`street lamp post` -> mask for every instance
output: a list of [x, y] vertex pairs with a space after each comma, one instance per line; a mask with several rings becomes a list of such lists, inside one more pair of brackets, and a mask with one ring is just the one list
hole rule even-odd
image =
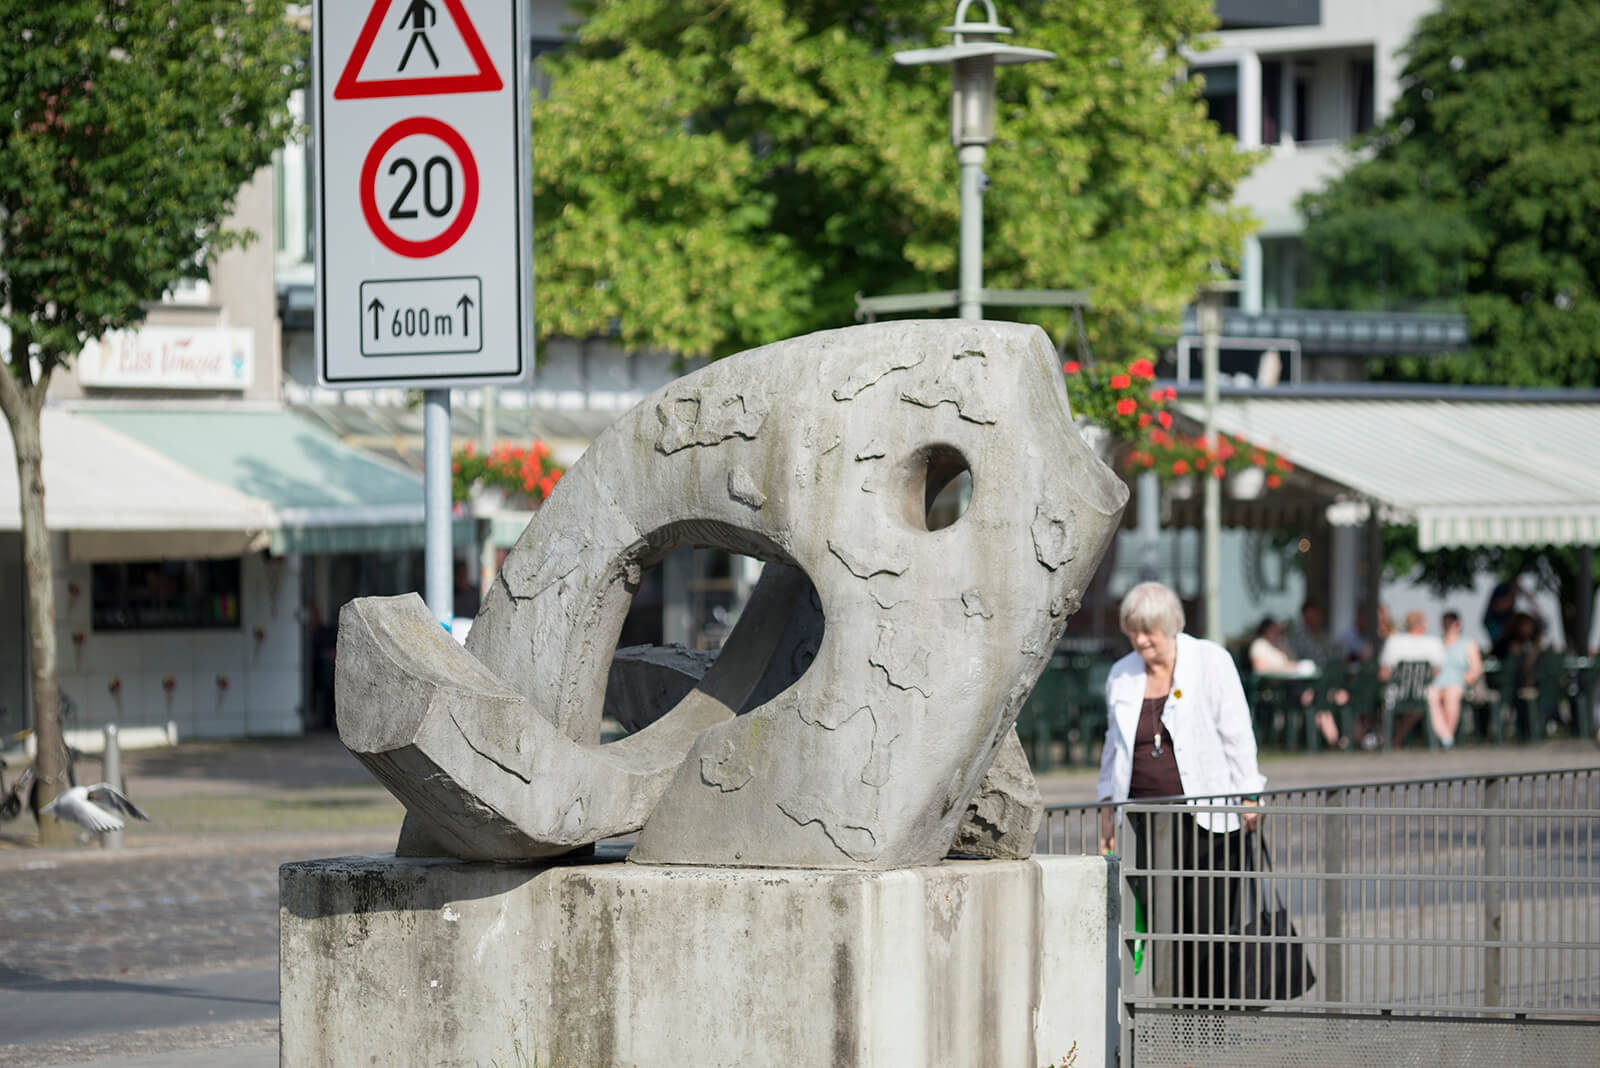
[[995, 108], [995, 67], [1000, 64], [1018, 64], [1053, 59], [1054, 52], [997, 43], [996, 38], [1013, 32], [999, 23], [992, 0], [975, 0], [984, 8], [986, 19], [980, 22], [966, 21], [973, 0], [959, 0], [953, 23], [940, 31], [954, 35], [953, 45], [894, 53], [893, 60], [900, 65], [949, 65], [952, 73], [951, 114], [951, 139], [957, 150], [960, 167], [960, 209], [958, 315], [963, 319], [982, 319], [982, 197], [986, 180], [983, 170], [987, 144], [993, 140]]
[[[1208, 447], [1215, 449], [1217, 441], [1217, 408], [1219, 396], [1219, 351], [1223, 298], [1226, 293], [1238, 291], [1238, 282], [1212, 281], [1202, 285], [1196, 307], [1197, 324], [1203, 339], [1202, 353], [1204, 416], [1204, 436]], [[1203, 574], [1205, 636], [1214, 641], [1223, 642], [1220, 593], [1221, 571], [1220, 537], [1221, 529], [1221, 483], [1208, 469], [1203, 480]]]

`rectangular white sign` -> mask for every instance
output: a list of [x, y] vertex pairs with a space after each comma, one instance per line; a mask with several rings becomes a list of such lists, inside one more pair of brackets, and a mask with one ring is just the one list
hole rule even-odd
[[98, 339], [87, 342], [74, 363], [80, 385], [92, 387], [214, 390], [242, 391], [248, 388], [253, 374], [253, 331], [243, 328], [205, 328], [147, 325], [133, 331], [113, 331]]
[[523, 0], [324, 0], [314, 6], [315, 134], [318, 203], [316, 342], [320, 382], [334, 388], [404, 387], [430, 389], [522, 381], [532, 364], [531, 190]]
[[476, 277], [367, 281], [360, 287], [360, 306], [362, 310], [362, 356], [414, 355], [420, 353], [476, 353], [482, 351], [482, 281]]

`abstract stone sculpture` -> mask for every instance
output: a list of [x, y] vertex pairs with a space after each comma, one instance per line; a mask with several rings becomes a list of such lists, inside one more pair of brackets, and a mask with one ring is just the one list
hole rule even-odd
[[[1073, 425], [1053, 349], [1037, 327], [941, 320], [867, 325], [780, 342], [718, 362], [665, 386], [600, 435], [542, 508], [506, 561], [462, 650], [443, 633], [415, 596], [352, 601], [341, 615], [337, 695], [342, 738], [408, 807], [402, 850], [504, 860], [549, 856], [639, 829], [633, 862], [885, 869], [937, 862], [951, 849], [960, 822], [1095, 570], [1126, 501], [1126, 488], [1087, 448]], [[679, 545], [713, 546], [771, 562], [719, 657], [696, 683], [691, 660], [656, 661], [634, 695], [612, 694], [644, 728], [617, 743], [598, 744], [617, 636], [642, 572]], [[1025, 764], [960, 848], [1000, 854], [1019, 848], [1003, 824], [1029, 806]], [[928, 530], [928, 508], [942, 487], [970, 471], [970, 503], [951, 526]]]

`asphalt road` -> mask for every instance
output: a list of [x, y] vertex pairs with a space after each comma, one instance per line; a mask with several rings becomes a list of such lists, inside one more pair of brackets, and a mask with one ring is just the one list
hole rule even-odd
[[7, 985], [0, 1006], [0, 1032], [10, 1044], [27, 1045], [59, 1042], [102, 1034], [254, 1020], [278, 1019], [278, 968], [275, 960], [269, 965], [234, 971], [200, 973], [177, 979], [132, 980], [124, 979], [78, 979]]

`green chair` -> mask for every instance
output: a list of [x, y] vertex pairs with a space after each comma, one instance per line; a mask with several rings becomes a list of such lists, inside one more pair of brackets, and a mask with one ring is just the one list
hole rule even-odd
[[1103, 740], [1108, 724], [1108, 711], [1105, 699], [1105, 687], [1113, 661], [1098, 658], [1090, 661], [1083, 671], [1075, 709], [1075, 725], [1083, 744], [1083, 762], [1085, 766], [1095, 766], [1094, 745]]
[[[1560, 706], [1564, 698], [1572, 698], [1564, 655], [1557, 650], [1545, 650], [1540, 652], [1534, 668], [1534, 684], [1537, 694], [1533, 702], [1532, 726], [1537, 731], [1548, 731], [1551, 725], [1560, 722]], [[1576, 699], [1568, 700], [1576, 728]]]
[[1594, 719], [1595, 704], [1597, 697], [1597, 687], [1600, 683], [1600, 658], [1590, 656], [1568, 657], [1566, 664], [1573, 674], [1575, 685], [1573, 716], [1574, 728], [1580, 738], [1594, 740], [1596, 729]]
[[1343, 728], [1348, 736], [1355, 742], [1355, 722], [1359, 717], [1368, 733], [1381, 722], [1380, 705], [1383, 696], [1379, 676], [1379, 666], [1375, 660], [1365, 660], [1356, 664], [1348, 671], [1346, 681], [1350, 697], [1347, 705]]
[[1408, 735], [1414, 718], [1419, 717], [1424, 725], [1429, 748], [1438, 748], [1440, 744], [1433, 729], [1428, 712], [1427, 689], [1433, 675], [1433, 665], [1426, 661], [1402, 661], [1393, 666], [1384, 707], [1384, 730], [1383, 745], [1387, 748], [1400, 746], [1404, 741], [1404, 737], [1396, 737], [1396, 718], [1401, 719], [1404, 733]]
[[1050, 771], [1054, 765], [1053, 744], [1056, 739], [1065, 698], [1066, 681], [1065, 657], [1057, 653], [1047, 665], [1019, 714], [1016, 727], [1019, 737], [1035, 771], [1041, 773]]

